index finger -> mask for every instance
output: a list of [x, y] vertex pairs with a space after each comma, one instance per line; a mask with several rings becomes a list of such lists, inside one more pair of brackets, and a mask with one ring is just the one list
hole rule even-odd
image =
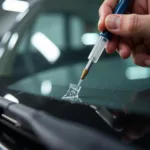
[[101, 6], [99, 10], [99, 16], [100, 18], [98, 27], [100, 31], [106, 30], [105, 29], [105, 20], [108, 15], [112, 14], [112, 13], [116, 6], [118, 2], [118, 0], [105, 0]]

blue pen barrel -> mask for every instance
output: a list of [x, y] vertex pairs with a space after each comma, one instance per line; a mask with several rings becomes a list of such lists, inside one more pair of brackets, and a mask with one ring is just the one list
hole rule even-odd
[[[115, 9], [113, 13], [114, 14], [124, 14], [127, 9], [129, 5], [132, 1], [133, 0], [120, 0]], [[112, 33], [111, 33], [107, 31], [103, 31], [105, 32], [101, 32], [100, 35], [101, 36], [102, 36], [108, 39], [109, 40], [111, 40], [112, 36]]]

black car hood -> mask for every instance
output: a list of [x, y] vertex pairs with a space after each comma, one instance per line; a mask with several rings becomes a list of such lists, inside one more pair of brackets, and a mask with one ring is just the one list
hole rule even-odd
[[[68, 120], [73, 122], [77, 122], [84, 125], [97, 129], [115, 137], [115, 138], [119, 136], [120, 139], [120, 136], [113, 129], [106, 125], [106, 124], [99, 115], [96, 114], [95, 109], [93, 109], [93, 106], [98, 108], [100, 107], [104, 107], [108, 109], [109, 110], [116, 112], [122, 112], [126, 113], [133, 114], [149, 118], [150, 112], [150, 89], [142, 90], [141, 91], [131, 90], [127, 91], [123, 90], [111, 90], [92, 88], [83, 88], [81, 91], [80, 95], [81, 101], [66, 101], [61, 99], [62, 95], [64, 95], [64, 94], [68, 88], [68, 86], [58, 86], [54, 85], [53, 88], [53, 93], [47, 96], [43, 96], [39, 94], [31, 92], [23, 91], [20, 87], [20, 91], [19, 89], [13, 89], [13, 86], [5, 87], [6, 88], [1, 87], [2, 91], [1, 89], [0, 95], [9, 99], [12, 100], [10, 96], [14, 97], [18, 102], [27, 106], [34, 108], [38, 110], [41, 110], [56, 117], [60, 118], [64, 120]], [[33, 83], [31, 81], [30, 83], [29, 86]], [[11, 114], [7, 115], [11, 116]], [[22, 81], [19, 82], [22, 83]]]

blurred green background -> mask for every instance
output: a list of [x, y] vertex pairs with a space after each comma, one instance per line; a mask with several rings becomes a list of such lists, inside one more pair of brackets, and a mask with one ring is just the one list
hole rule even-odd
[[[98, 11], [102, 1], [98, 0], [79, 0], [75, 1], [71, 0], [32, 0], [28, 1], [10, 0], [1, 1], [0, 20], [1, 18], [0, 27], [1, 44], [0, 53], [0, 75], [12, 81], [10, 85], [14, 89], [50, 96], [53, 92], [53, 86], [58, 85], [56, 86], [67, 87], [71, 83], [77, 83], [80, 77], [82, 70], [86, 64], [88, 59], [87, 58], [99, 35], [97, 28], [97, 23], [99, 18]], [[149, 88], [149, 82], [150, 72], [149, 68], [143, 68], [134, 65], [131, 58], [123, 61], [116, 53], [109, 55], [104, 52], [98, 63], [94, 65], [91, 71], [83, 84], [83, 86], [87, 88], [108, 89], [120, 89], [125, 90]]]

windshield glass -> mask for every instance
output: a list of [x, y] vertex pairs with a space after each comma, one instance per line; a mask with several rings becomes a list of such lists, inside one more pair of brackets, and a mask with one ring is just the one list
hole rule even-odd
[[[15, 83], [9, 86], [9, 88], [33, 94], [51, 97], [61, 100], [62, 96], [65, 94], [71, 83], [73, 84], [77, 84], [81, 75], [82, 71], [88, 60], [88, 56], [91, 50], [98, 38], [98, 32], [95, 23], [87, 21], [83, 17], [71, 13], [45, 12], [41, 12], [28, 27], [24, 31], [24, 33], [20, 41], [14, 50], [15, 55], [12, 64], [12, 72], [10, 75], [15, 79]], [[125, 105], [135, 95], [134, 91], [149, 88], [150, 74], [149, 68], [143, 68], [134, 65], [131, 58], [123, 61], [117, 54], [109, 55], [104, 52], [101, 57], [98, 63], [94, 64], [89, 74], [83, 83], [80, 95], [81, 100], [76, 100], [72, 102], [83, 103], [92, 105], [113, 107], [114, 108], [123, 109], [121, 105]], [[147, 114], [147, 105], [143, 104], [143, 109]], [[114, 101], [124, 99], [121, 104]], [[134, 111], [139, 111], [139, 103]], [[106, 102], [111, 100], [111, 103]], [[116, 94], [116, 100], [114, 97]]]
[[[59, 99], [64, 95], [70, 84], [77, 84], [83, 69], [88, 61], [88, 56], [92, 48], [96, 42], [99, 36], [95, 22], [86, 19], [82, 16], [67, 12], [55, 12], [43, 11], [37, 15], [37, 17], [33, 18], [27, 28], [23, 28], [23, 35], [19, 38], [21, 39], [13, 51], [13, 59], [10, 63], [12, 68], [9, 77], [15, 79], [15, 84], [8, 86], [12, 89], [23, 91], [34, 94], [58, 98]], [[132, 91], [142, 89], [149, 88], [150, 74], [150, 70], [146, 68], [139, 67], [134, 65], [131, 58], [123, 60], [119, 57], [117, 53], [109, 55], [104, 52], [101, 57], [98, 63], [93, 66], [90, 72], [85, 80], [82, 85], [82, 90], [84, 90], [87, 95], [85, 95], [89, 100], [90, 95], [89, 94], [90, 89], [93, 91], [97, 91], [97, 89], [102, 90], [119, 90]], [[8, 60], [8, 56], [3, 58]], [[97, 98], [101, 96], [97, 94]]]

